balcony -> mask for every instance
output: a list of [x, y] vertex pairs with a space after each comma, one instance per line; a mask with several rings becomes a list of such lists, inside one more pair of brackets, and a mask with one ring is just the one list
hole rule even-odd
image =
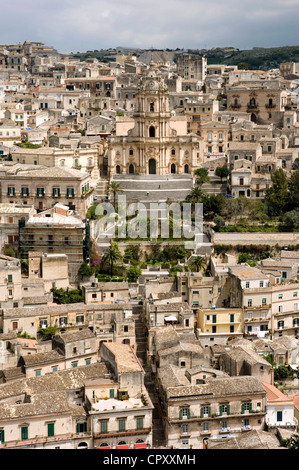
[[152, 429], [150, 428], [144, 428], [142, 429], [130, 429], [122, 431], [120, 431], [116, 430], [103, 433], [99, 432], [100, 433], [94, 433], [94, 439], [99, 439], [115, 437], [122, 437], [148, 434], [150, 433]]
[[265, 108], [269, 109], [273, 109], [277, 106], [274, 104], [265, 104]]
[[247, 106], [248, 109], [251, 110], [257, 110], [258, 106], [257, 104], [252, 104], [248, 103]]
[[233, 104], [232, 105], [231, 103], [230, 108], [234, 109], [238, 109], [241, 108], [241, 104], [235, 103]]

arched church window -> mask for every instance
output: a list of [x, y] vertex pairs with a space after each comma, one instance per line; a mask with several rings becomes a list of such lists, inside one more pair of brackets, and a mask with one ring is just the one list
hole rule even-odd
[[155, 136], [155, 128], [154, 126], [150, 126], [149, 131], [149, 137], [154, 138]]

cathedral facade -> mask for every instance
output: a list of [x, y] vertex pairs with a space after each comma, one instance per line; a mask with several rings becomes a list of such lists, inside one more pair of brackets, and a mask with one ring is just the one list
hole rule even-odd
[[115, 174], [137, 174], [141, 175], [156, 174], [160, 175], [192, 173], [202, 163], [202, 139], [196, 135], [187, 133], [187, 120], [185, 116], [175, 116], [169, 110], [169, 96], [163, 78], [151, 65], [149, 69], [141, 79], [136, 98], [136, 109], [133, 117], [118, 117], [116, 123], [116, 135], [110, 137], [108, 147], [108, 176]]

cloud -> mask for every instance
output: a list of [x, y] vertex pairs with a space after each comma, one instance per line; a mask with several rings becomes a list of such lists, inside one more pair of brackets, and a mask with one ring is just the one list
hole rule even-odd
[[217, 0], [153, 0], [145, 2], [144, 0], [91, 0], [87, 3], [77, 0], [12, 0], [3, 4], [1, 8], [1, 43], [14, 43], [28, 41], [41, 41], [53, 46], [61, 52], [82, 51], [113, 47], [121, 45], [144, 48], [154, 47], [159, 48], [207, 48], [227, 45], [242, 48], [250, 48], [254, 46], [262, 46], [267, 47], [283, 45], [295, 45], [298, 40], [296, 32], [297, 28], [296, 21], [299, 16], [299, 0], [228, 0], [224, 2]]

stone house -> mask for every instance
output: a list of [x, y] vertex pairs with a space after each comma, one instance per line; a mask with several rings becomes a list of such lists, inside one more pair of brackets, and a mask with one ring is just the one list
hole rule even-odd
[[270, 363], [261, 356], [253, 351], [252, 349], [246, 349], [242, 347], [234, 347], [229, 351], [227, 351], [220, 355], [218, 361], [220, 369], [232, 376], [253, 376], [258, 378], [262, 382], [268, 383], [272, 385], [274, 384], [274, 370]]
[[221, 377], [205, 379], [203, 383], [192, 385], [182, 370], [176, 366], [170, 365], [158, 370], [157, 377], [157, 384], [163, 412], [163, 426], [166, 438], [166, 445], [175, 448], [192, 448], [196, 449], [203, 448], [206, 442], [214, 438], [223, 438], [241, 433], [253, 429], [262, 429], [266, 410], [266, 392], [259, 380], [255, 377], [244, 376], [240, 377]]

